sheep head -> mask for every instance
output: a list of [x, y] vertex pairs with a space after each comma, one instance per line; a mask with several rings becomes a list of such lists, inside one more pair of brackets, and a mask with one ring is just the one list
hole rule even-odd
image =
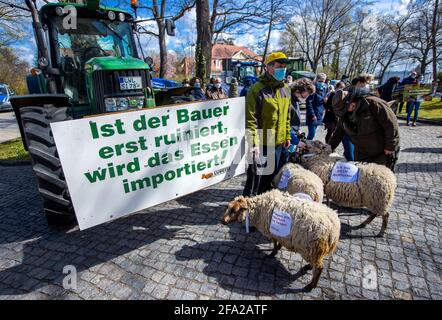
[[241, 196], [237, 197], [232, 201], [228, 204], [228, 207], [223, 216], [221, 223], [226, 224], [237, 221], [241, 222], [245, 220], [246, 214], [249, 209], [248, 203], [245, 197]]
[[310, 153], [321, 155], [328, 155], [332, 153], [332, 151], [331, 146], [318, 140], [313, 140], [315, 141], [307, 141], [306, 144], [306, 150], [309, 154]]

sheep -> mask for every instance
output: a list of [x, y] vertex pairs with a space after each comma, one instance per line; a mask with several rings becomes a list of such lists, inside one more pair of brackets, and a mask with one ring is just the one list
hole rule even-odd
[[353, 208], [366, 208], [370, 211], [370, 215], [363, 223], [351, 229], [360, 229], [365, 227], [372, 222], [376, 216], [382, 216], [382, 227], [377, 237], [383, 237], [388, 224], [389, 210], [393, 202], [397, 184], [395, 175], [390, 169], [385, 166], [372, 163], [352, 162], [359, 170], [359, 176], [357, 182], [352, 183], [336, 182], [331, 180], [331, 174], [336, 162], [341, 161], [338, 157], [331, 157], [331, 147], [319, 141], [310, 141], [305, 145], [309, 154], [305, 154], [301, 157], [302, 165], [307, 169], [319, 176], [324, 184], [324, 189], [326, 197], [341, 206]]
[[[330, 254], [334, 253], [338, 245], [340, 234], [340, 222], [336, 212], [330, 208], [320, 203], [298, 199], [277, 189], [274, 189], [265, 193], [252, 197], [247, 197], [239, 196], [229, 203], [228, 207], [222, 218], [221, 223], [226, 224], [236, 221], [243, 222], [246, 218], [246, 214], [249, 213], [250, 225], [260, 231], [264, 236], [273, 241], [274, 244], [278, 243], [290, 251], [299, 253], [309, 264], [302, 268], [301, 272], [314, 269], [311, 282], [302, 289], [309, 291], [316, 287], [323, 268], [323, 259]], [[270, 229], [272, 219], [275, 209], [282, 211], [291, 218], [291, 226], [286, 236], [276, 235]], [[274, 248], [273, 257], [279, 248]]]
[[[321, 203], [323, 202], [324, 191], [324, 187], [321, 179], [316, 175], [312, 172], [305, 169], [300, 165], [292, 163], [286, 163], [282, 168], [275, 177], [272, 183], [274, 187], [287, 192], [292, 195], [297, 196], [297, 194], [302, 193], [307, 194], [313, 201]], [[280, 181], [282, 177], [284, 180]], [[285, 178], [284, 175], [288, 175]]]

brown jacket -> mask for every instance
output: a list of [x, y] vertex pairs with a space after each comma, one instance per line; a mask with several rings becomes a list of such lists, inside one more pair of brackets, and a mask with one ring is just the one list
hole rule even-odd
[[329, 143], [334, 150], [342, 140], [345, 134], [349, 136], [355, 147], [355, 161], [362, 161], [382, 163], [385, 162], [384, 149], [392, 151], [398, 150], [399, 144], [399, 130], [396, 116], [386, 102], [379, 98], [374, 96], [368, 96], [360, 99], [351, 117], [348, 113], [343, 117], [338, 119], [337, 126], [329, 142]]
[[223, 88], [218, 89], [214, 87], [210, 87], [212, 88], [207, 89], [206, 94], [207, 99], [211, 99], [215, 100], [220, 99], [225, 99], [229, 97], [227, 95]]

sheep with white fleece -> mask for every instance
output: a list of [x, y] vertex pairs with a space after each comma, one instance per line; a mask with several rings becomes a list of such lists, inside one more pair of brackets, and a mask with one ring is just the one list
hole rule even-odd
[[228, 207], [221, 221], [225, 224], [236, 221], [244, 221], [248, 212], [251, 225], [255, 227], [265, 236], [275, 243], [279, 243], [288, 250], [299, 253], [309, 264], [301, 269], [305, 271], [314, 268], [313, 277], [310, 283], [303, 289], [308, 291], [316, 287], [323, 268], [323, 259], [335, 251], [340, 237], [340, 221], [335, 211], [320, 203], [298, 199], [277, 189], [274, 189], [263, 194], [252, 197], [239, 196], [229, 203]]
[[370, 223], [377, 216], [381, 216], [383, 220], [381, 230], [377, 236], [382, 237], [387, 227], [389, 210], [393, 202], [397, 184], [396, 177], [392, 171], [385, 166], [373, 163], [352, 162], [359, 170], [357, 182], [336, 182], [331, 179], [333, 168], [340, 159], [335, 157], [331, 157], [331, 147], [320, 141], [308, 141], [306, 147], [308, 154], [304, 154], [301, 158], [302, 164], [305, 168], [311, 171], [320, 177], [324, 185], [325, 196], [341, 206], [355, 208], [367, 208], [371, 213], [367, 220], [353, 229], [358, 229], [363, 228]]
[[308, 195], [312, 201], [322, 203], [324, 195], [324, 186], [321, 179], [317, 175], [310, 171], [305, 169], [300, 165], [289, 162], [283, 166], [274, 179], [272, 183], [274, 187], [278, 188], [280, 190], [285, 191], [294, 196], [299, 196]]

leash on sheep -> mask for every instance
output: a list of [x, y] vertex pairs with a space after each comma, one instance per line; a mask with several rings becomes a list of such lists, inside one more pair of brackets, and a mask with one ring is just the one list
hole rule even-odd
[[[258, 165], [256, 160], [256, 156], [255, 152], [253, 152], [252, 157], [252, 163], [253, 161], [252, 168], [252, 176], [253, 174], [252, 181], [251, 192], [251, 196], [255, 196], [259, 193], [255, 190], [255, 183], [257, 176], [258, 176], [259, 180], [257, 184], [257, 187], [259, 187], [260, 181], [261, 176], [259, 175], [257, 175], [257, 169]], [[250, 233], [250, 214], [251, 213], [247, 212], [245, 222], [246, 233]]]

